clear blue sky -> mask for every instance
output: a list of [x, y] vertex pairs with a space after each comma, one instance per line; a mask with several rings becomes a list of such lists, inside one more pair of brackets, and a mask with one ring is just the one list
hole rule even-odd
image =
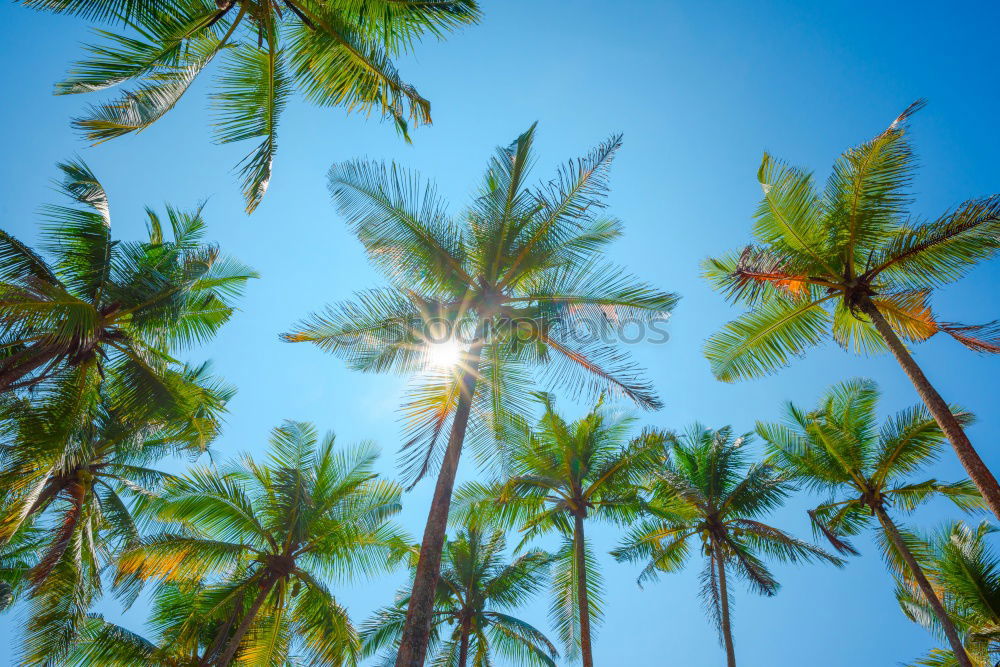
[[[0, 5], [0, 74], [7, 92], [0, 110], [0, 225], [27, 242], [37, 242], [38, 207], [56, 197], [49, 185], [55, 162], [80, 153], [109, 191], [115, 235], [132, 239], [143, 234], [142, 205], [192, 207], [205, 197], [209, 236], [263, 274], [250, 286], [240, 312], [213, 343], [191, 353], [192, 360], [213, 358], [216, 370], [239, 387], [218, 453], [262, 452], [269, 429], [285, 418], [311, 420], [347, 441], [374, 439], [383, 447], [383, 470], [392, 476], [399, 435], [394, 417], [404, 380], [350, 373], [335, 359], [310, 346], [281, 344], [276, 335], [311, 310], [380, 282], [329, 203], [324, 177], [331, 163], [358, 156], [397, 161], [434, 178], [456, 209], [468, 200], [492, 149], [539, 120], [537, 177], [548, 178], [557, 163], [582, 152], [614, 132], [624, 132], [625, 143], [612, 173], [611, 211], [625, 221], [626, 233], [612, 253], [638, 275], [683, 295], [667, 345], [637, 349], [667, 404], [660, 413], [640, 415], [643, 424], [679, 428], [694, 420], [750, 431], [755, 420], [775, 418], [784, 399], [811, 402], [827, 385], [853, 376], [868, 375], [882, 384], [886, 411], [917, 402], [914, 390], [891, 358], [857, 358], [832, 347], [815, 351], [775, 377], [733, 385], [715, 382], [700, 351], [704, 338], [736, 313], [698, 277], [701, 258], [744, 244], [760, 191], [754, 176], [763, 150], [825, 176], [839, 152], [881, 130], [916, 97], [931, 102], [912, 122], [923, 169], [915, 183], [917, 214], [932, 216], [966, 198], [998, 191], [997, 53], [986, 29], [1000, 20], [1000, 9], [989, 3], [739, 2], [484, 0], [485, 20], [444, 43], [427, 43], [399, 69], [433, 104], [435, 125], [416, 132], [407, 147], [386, 124], [292, 102], [284, 116], [272, 187], [256, 215], [246, 218], [231, 167], [250, 147], [211, 145], [206, 76], [164, 120], [142, 134], [90, 148], [71, 131], [68, 119], [94, 98], [51, 96], [52, 85], [77, 56], [88, 29], [78, 19], [37, 14], [6, 2]], [[777, 566], [783, 589], [775, 599], [758, 598], [736, 588], [735, 645], [743, 666], [894, 665], [923, 653], [933, 641], [899, 612], [879, 555], [869, 541], [862, 541], [863, 555], [844, 568]], [[594, 530], [607, 580], [606, 621], [596, 640], [596, 662], [605, 665], [716, 667], [724, 655], [696, 597], [700, 564], [639, 591], [634, 568], [616, 565], [604, 554], [616, 540], [613, 529]], [[970, 434], [989, 464], [1000, 469], [1000, 415], [995, 414], [998, 359], [978, 357], [949, 340], [934, 340], [917, 348], [917, 358], [945, 397], [980, 415]], [[948, 320], [980, 322], [1000, 316], [995, 291], [1000, 269], [996, 261], [936, 296], [937, 311]], [[337, 592], [357, 622], [389, 599], [404, 577], [400, 574], [340, 588]], [[422, 529], [431, 485], [426, 481], [406, 498], [402, 520], [416, 537]], [[808, 536], [803, 497], [782, 510], [773, 521]], [[0, 658], [18, 643], [11, 615], [0, 617]], [[952, 514], [934, 505], [913, 516], [912, 524], [931, 527]], [[961, 475], [950, 454], [928, 475], [951, 480]], [[524, 614], [544, 626], [547, 601], [540, 598]], [[144, 611], [140, 603], [123, 620], [140, 630]], [[462, 477], [476, 475], [471, 456], [463, 464]]]

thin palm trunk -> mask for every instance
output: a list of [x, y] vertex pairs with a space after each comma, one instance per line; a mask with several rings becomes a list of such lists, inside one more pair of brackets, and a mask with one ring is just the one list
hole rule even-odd
[[83, 514], [88, 491], [88, 486], [75, 479], [68, 487], [68, 498], [70, 502], [70, 507], [67, 511], [56, 535], [38, 562], [29, 572], [29, 578], [36, 592], [42, 584], [51, 574], [53, 570], [66, 551], [72, 541]]
[[937, 423], [951, 443], [963, 467], [982, 495], [993, 514], [1000, 520], [1000, 485], [980, 457], [947, 404], [929, 381], [873, 302], [869, 299], [863, 299], [860, 305], [863, 312], [871, 318], [872, 322], [908, 376]]
[[726, 570], [724, 561], [713, 546], [712, 557], [717, 568], [719, 587], [721, 614], [721, 627], [727, 659], [727, 667], [736, 667], [736, 662], [734, 644], [732, 634]]
[[[205, 667], [211, 664], [213, 656], [217, 654], [224, 646], [226, 638], [235, 619], [235, 615], [231, 615], [217, 632], [212, 642], [205, 651], [201, 658], [197, 660], [197, 667]], [[241, 595], [238, 605], [242, 606], [244, 597]]]
[[581, 653], [583, 667], [593, 667], [593, 663], [589, 609], [584, 524], [583, 517], [578, 511], [574, 516], [574, 543], [575, 561], [577, 573], [577, 600], [579, 608]]
[[467, 357], [467, 368], [461, 372], [459, 398], [447, 447], [438, 477], [422, 541], [417, 567], [395, 667], [423, 667], [431, 628], [434, 598], [439, 578], [440, 563], [444, 544], [451, 498], [466, 432], [478, 375], [483, 342], [481, 331], [470, 347]]
[[461, 622], [460, 649], [458, 663], [458, 667], [466, 667], [468, 656], [470, 637], [469, 637], [471, 626], [468, 618], [464, 618]]
[[929, 603], [947, 638], [958, 663], [962, 667], [973, 667], [955, 627], [930, 583], [912, 553], [907, 547], [894, 523], [881, 506], [875, 505], [874, 510], [881, 525], [895, 547], [902, 557], [925, 598]]
[[230, 639], [223, 656], [215, 663], [221, 667], [224, 667], [230, 664], [235, 656], [240, 644], [253, 622], [260, 608], [263, 604], [271, 590], [274, 582], [269, 575], [265, 575], [264, 579], [261, 583], [261, 589], [234, 634]]

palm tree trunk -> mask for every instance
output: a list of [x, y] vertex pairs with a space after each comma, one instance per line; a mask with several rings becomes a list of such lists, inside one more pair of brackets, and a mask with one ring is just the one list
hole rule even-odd
[[395, 667], [423, 667], [429, 638], [433, 613], [434, 594], [438, 583], [441, 558], [445, 537], [452, 493], [470, 413], [472, 401], [477, 381], [483, 342], [481, 327], [463, 362], [466, 366], [460, 378], [460, 393], [449, 439], [438, 477], [424, 533]]
[[261, 589], [233, 635], [230, 639], [225, 651], [221, 658], [216, 663], [220, 667], [224, 667], [230, 664], [235, 656], [241, 642], [247, 632], [252, 624], [260, 608], [263, 604], [271, 590], [274, 583], [270, 575], [266, 575], [261, 582]]
[[585, 544], [584, 522], [582, 514], [578, 512], [574, 516], [574, 542], [575, 562], [577, 573], [577, 594], [580, 622], [580, 636], [582, 663], [583, 667], [593, 667], [593, 661], [591, 637]]
[[982, 495], [988, 506], [995, 516], [1000, 520], [1000, 485], [977, 453], [964, 431], [947, 404], [929, 381], [873, 302], [869, 299], [864, 299], [860, 305], [862, 311], [871, 318], [872, 322], [915, 387], [937, 423], [951, 443], [963, 467]]
[[942, 627], [958, 663], [962, 667], [973, 667], [955, 627], [916, 559], [907, 547], [894, 523], [881, 506], [875, 505], [874, 510], [883, 529], [903, 559]]
[[63, 519], [52, 541], [45, 550], [38, 562], [29, 572], [28, 578], [32, 585], [33, 592], [37, 592], [43, 583], [50, 575], [67, 550], [80, 523], [87, 498], [89, 487], [78, 480], [74, 480], [67, 488], [70, 506], [66, 511]]
[[458, 663], [458, 667], [466, 667], [468, 656], [469, 646], [470, 640], [469, 636], [470, 628], [469, 618], [463, 618], [461, 624], [460, 649]]
[[720, 595], [721, 617], [721, 626], [727, 658], [727, 667], [736, 667], [734, 643], [732, 633], [730, 614], [730, 607], [728, 597], [728, 590], [725, 565], [723, 560], [717, 553], [713, 545], [712, 557], [717, 567]]

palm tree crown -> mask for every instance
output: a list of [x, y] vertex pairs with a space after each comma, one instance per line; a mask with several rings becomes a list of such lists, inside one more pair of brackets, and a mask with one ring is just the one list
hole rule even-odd
[[[779, 424], [758, 424], [758, 432], [767, 440], [773, 461], [796, 479], [817, 492], [828, 494], [830, 498], [810, 513], [815, 528], [843, 553], [857, 553], [846, 538], [863, 530], [875, 519], [882, 529], [879, 535], [887, 561], [894, 570], [916, 581], [922, 595], [944, 628], [961, 665], [971, 665], [956, 630], [916, 558], [913, 540], [902, 532], [888, 512], [910, 512], [933, 497], [945, 497], [965, 511], [982, 508], [983, 498], [969, 480], [945, 484], [934, 479], [912, 482], [909, 476], [938, 457], [944, 439], [942, 431], [926, 409], [919, 405], [900, 412], [879, 427], [876, 410], [880, 392], [871, 380], [853, 380], [833, 386], [824, 394], [816, 410], [805, 411], [789, 403], [786, 408], [786, 422]], [[965, 425], [972, 420], [968, 413], [956, 412], [957, 419]]]
[[[539, 364], [549, 379], [571, 390], [610, 390], [650, 409], [661, 406], [652, 389], [617, 346], [579, 335], [578, 325], [612, 331], [625, 320], [647, 322], [668, 315], [678, 297], [657, 289], [600, 260], [606, 245], [621, 234], [620, 222], [602, 214], [608, 168], [621, 140], [616, 136], [562, 170], [554, 182], [540, 190], [527, 187], [535, 130], [534, 126], [492, 159], [475, 202], [456, 219], [448, 215], [434, 188], [402, 168], [354, 161], [332, 167], [329, 183], [336, 203], [366, 248], [372, 262], [390, 278], [390, 286], [365, 293], [303, 321], [284, 338], [291, 342], [311, 342], [345, 359], [352, 368], [367, 372], [428, 371], [428, 348], [443, 341], [464, 343], [466, 349], [455, 369], [425, 373], [403, 410], [408, 429], [407, 450], [423, 444], [407, 461], [407, 470], [416, 478], [425, 473], [437, 453], [434, 447], [456, 408], [461, 377], [472, 374], [476, 381], [473, 433], [484, 426], [501, 437], [510, 414], [526, 414], [530, 395], [530, 366]], [[492, 451], [495, 439], [485, 438]]]
[[601, 402], [581, 420], [569, 423], [556, 413], [552, 396], [540, 394], [545, 410], [536, 429], [524, 429], [509, 441], [507, 476], [496, 485], [468, 484], [457, 493], [455, 516], [462, 521], [490, 521], [506, 528], [517, 527], [523, 534], [522, 545], [534, 538], [554, 531], [561, 535], [562, 543], [554, 558], [555, 569], [550, 615], [570, 657], [583, 653], [584, 664], [592, 664], [591, 632], [602, 616], [602, 577], [585, 535], [585, 520], [626, 520], [634, 515], [639, 505], [635, 490], [652, 434], [644, 434], [630, 441], [628, 435], [634, 420], [613, 415]]
[[766, 558], [795, 562], [824, 561], [840, 565], [841, 561], [813, 545], [796, 538], [762, 520], [781, 506], [794, 488], [788, 478], [769, 463], [749, 463], [747, 449], [751, 435], [734, 436], [731, 427], [712, 430], [696, 424], [684, 434], [663, 433], [650, 440], [660, 443], [646, 485], [647, 497], [643, 505], [645, 517], [629, 531], [621, 546], [613, 552], [618, 560], [645, 563], [638, 583], [655, 578], [659, 573], [677, 571], [683, 567], [691, 554], [692, 542], [697, 541], [705, 558], [705, 567], [702, 577], [702, 596], [725, 645], [729, 667], [736, 665], [731, 628], [731, 597], [728, 587], [727, 570], [736, 572], [759, 594], [771, 596], [777, 593], [779, 584], [765, 562]]
[[131, 81], [137, 85], [116, 100], [92, 107], [73, 124], [91, 140], [102, 141], [145, 129], [173, 108], [199, 75], [218, 56], [223, 62], [217, 92], [212, 98], [216, 111], [216, 138], [221, 143], [255, 140], [260, 142], [239, 164], [248, 214], [257, 207], [268, 186], [277, 145], [278, 120], [295, 86], [314, 104], [384, 114], [406, 138], [408, 122], [430, 123], [430, 103], [400, 78], [391, 60], [406, 53], [425, 35], [441, 37], [450, 30], [479, 20], [476, 0], [365, 0], [110, 0], [21, 0], [22, 4], [44, 10], [73, 13], [123, 23], [127, 32], [100, 31], [104, 43], [87, 47], [90, 55], [72, 68], [65, 80], [56, 85], [56, 94], [90, 93]]
[[183, 585], [205, 580], [195, 605], [195, 621], [185, 623], [174, 639], [190, 643], [207, 621], [219, 628], [201, 656], [205, 664], [280, 664], [291, 652], [307, 660], [337, 665], [352, 662], [360, 646], [356, 630], [324, 581], [378, 572], [409, 553], [405, 536], [388, 520], [399, 511], [400, 487], [377, 479], [373, 469], [377, 453], [369, 444], [339, 451], [331, 434], [320, 439], [311, 424], [288, 422], [273, 431], [270, 458], [262, 465], [245, 456], [222, 469], [196, 468], [167, 484], [156, 516], [169, 527], [120, 557], [117, 578], [120, 584], [151, 579]]
[[1000, 353], [1000, 345], [990, 339], [995, 329], [977, 329], [988, 338], [976, 338], [977, 328], [952, 325], [932, 315], [929, 300], [932, 290], [961, 278], [976, 263], [992, 256], [1000, 246], [1000, 194], [971, 200], [933, 220], [918, 223], [908, 216], [909, 190], [916, 164], [906, 131], [907, 119], [924, 104], [913, 104], [877, 137], [848, 151], [836, 162], [823, 194], [817, 193], [811, 173], [782, 164], [766, 154], [757, 175], [764, 195], [756, 212], [753, 232], [757, 242], [737, 252], [705, 261], [706, 274], [714, 286], [733, 300], [752, 308], [708, 340], [705, 351], [719, 380], [733, 381], [772, 372], [829, 335], [843, 347], [858, 352], [879, 352], [888, 349], [864, 307], [870, 301], [885, 318], [895, 334], [907, 341], [920, 342], [941, 331], [974, 350]]
[[[467, 528], [445, 544], [442, 569], [435, 600], [431, 647], [432, 664], [465, 666], [484, 667], [493, 664], [498, 654], [518, 664], [546, 665], [554, 667], [558, 652], [541, 631], [510, 614], [544, 586], [550, 558], [544, 551], [532, 550], [507, 563], [504, 557], [506, 542], [502, 531], [484, 532], [477, 528]], [[405, 620], [407, 597], [404, 591], [395, 605], [383, 608], [361, 627], [365, 655], [372, 655], [386, 648], [384, 663], [393, 664]]]
[[166, 240], [160, 216], [147, 208], [148, 241], [124, 242], [112, 240], [107, 193], [82, 161], [59, 164], [64, 177], [60, 188], [77, 206], [48, 206], [44, 248], [48, 261], [6, 232], [0, 231], [0, 393], [35, 387], [54, 387], [66, 410], [97, 395], [92, 390], [105, 380], [113, 386], [114, 408], [128, 414], [147, 414], [173, 403], [175, 415], [189, 412], [183, 404], [183, 372], [169, 355], [178, 348], [209, 339], [234, 313], [233, 301], [255, 272], [221, 253], [216, 246], [202, 242], [205, 228], [200, 209], [189, 214], [167, 207], [173, 240]]

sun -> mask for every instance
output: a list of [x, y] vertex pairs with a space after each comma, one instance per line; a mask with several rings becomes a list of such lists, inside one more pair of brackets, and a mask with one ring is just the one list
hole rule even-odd
[[425, 351], [425, 355], [428, 365], [440, 369], [451, 368], [455, 366], [459, 363], [461, 356], [461, 347], [458, 341], [454, 340], [448, 340], [441, 342], [427, 344]]

